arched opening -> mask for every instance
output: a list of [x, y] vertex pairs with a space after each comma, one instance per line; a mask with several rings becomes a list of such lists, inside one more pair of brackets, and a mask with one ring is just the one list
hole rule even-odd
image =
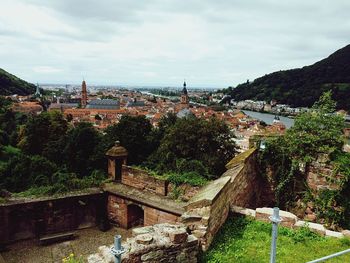
[[127, 227], [129, 228], [137, 226], [143, 226], [144, 222], [144, 213], [143, 209], [139, 206], [134, 204], [131, 204], [127, 206]]

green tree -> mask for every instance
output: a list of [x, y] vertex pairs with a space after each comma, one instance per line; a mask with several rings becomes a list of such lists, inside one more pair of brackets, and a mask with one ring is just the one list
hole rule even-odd
[[65, 161], [69, 171], [77, 173], [80, 177], [87, 176], [95, 169], [98, 169], [100, 164], [100, 159], [105, 157], [98, 154], [98, 146], [102, 140], [102, 136], [98, 131], [93, 128], [92, 124], [88, 123], [82, 122], [68, 132], [67, 137], [67, 141], [63, 153], [64, 153]]
[[[159, 170], [164, 171], [176, 171], [179, 166], [179, 160], [184, 159], [187, 161], [197, 160], [196, 167], [199, 167], [199, 161], [212, 176], [217, 177], [221, 175], [225, 170], [225, 164], [235, 155], [235, 144], [233, 140], [233, 135], [225, 123], [215, 118], [211, 118], [209, 121], [193, 117], [191, 118], [185, 118], [177, 120], [175, 124], [167, 129], [164, 137], [161, 142], [159, 149], [157, 151], [151, 158], [156, 163]], [[207, 174], [203, 176], [209, 176]]]
[[55, 155], [60, 150], [57, 146], [59, 141], [64, 137], [67, 131], [67, 121], [64, 119], [62, 114], [56, 111], [51, 112], [44, 112], [39, 115], [35, 116], [31, 116], [26, 123], [24, 127], [22, 135], [20, 139], [19, 145], [22, 150], [27, 154], [34, 155], [43, 155], [49, 157], [49, 158]]
[[261, 157], [263, 166], [265, 168], [269, 167], [273, 174], [274, 179], [276, 183], [276, 189], [275, 194], [278, 205], [282, 208], [286, 208], [303, 195], [307, 189], [306, 187], [304, 169], [321, 154], [325, 154], [331, 156], [342, 152], [343, 138], [344, 117], [334, 114], [335, 110], [335, 103], [331, 98], [331, 92], [325, 92], [315, 104], [309, 112], [303, 113], [296, 117], [294, 126], [288, 130], [284, 136], [274, 138], [267, 140], [266, 148]]
[[112, 146], [116, 140], [119, 140], [122, 146], [126, 148], [128, 152], [128, 164], [141, 164], [148, 157], [150, 153], [154, 150], [155, 146], [152, 142], [152, 126], [148, 119], [144, 116], [123, 116], [118, 124], [110, 126], [106, 129], [106, 133], [105, 137], [108, 145]]

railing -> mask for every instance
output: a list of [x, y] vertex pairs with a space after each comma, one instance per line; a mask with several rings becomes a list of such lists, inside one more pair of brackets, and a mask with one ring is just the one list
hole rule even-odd
[[309, 263], [313, 263], [326, 261], [326, 260], [340, 256], [345, 254], [350, 253], [350, 249], [348, 249], [346, 250], [332, 254], [318, 259], [311, 261], [307, 262]]

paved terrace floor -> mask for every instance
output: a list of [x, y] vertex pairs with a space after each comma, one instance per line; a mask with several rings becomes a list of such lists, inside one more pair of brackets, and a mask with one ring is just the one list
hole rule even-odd
[[77, 236], [74, 240], [43, 246], [38, 245], [35, 240], [21, 241], [8, 246], [8, 251], [0, 253], [6, 263], [62, 263], [62, 259], [73, 253], [78, 256], [82, 255], [84, 259], [89, 255], [97, 252], [99, 246], [113, 244], [114, 236], [117, 234], [121, 234], [123, 240], [131, 236], [131, 230], [127, 231], [128, 230], [112, 227], [108, 232], [102, 232], [95, 227], [76, 231]]
[[140, 190], [129, 186], [117, 183], [109, 183], [104, 186], [104, 191], [111, 193], [129, 200], [148, 206], [161, 210], [175, 214], [182, 215], [185, 211], [184, 206], [187, 204], [184, 202], [176, 201], [168, 197], [159, 195], [145, 191]]

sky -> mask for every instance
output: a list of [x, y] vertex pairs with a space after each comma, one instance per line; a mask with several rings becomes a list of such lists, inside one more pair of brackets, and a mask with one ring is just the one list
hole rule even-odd
[[110, 85], [181, 86], [185, 78], [189, 87], [208, 87], [221, 88], [235, 85], [278, 70], [300, 67], [314, 63], [350, 43], [350, 0], [239, 0], [71, 0], [0, 0], [0, 67], [32, 83], [79, 84], [84, 77], [88, 85]]

